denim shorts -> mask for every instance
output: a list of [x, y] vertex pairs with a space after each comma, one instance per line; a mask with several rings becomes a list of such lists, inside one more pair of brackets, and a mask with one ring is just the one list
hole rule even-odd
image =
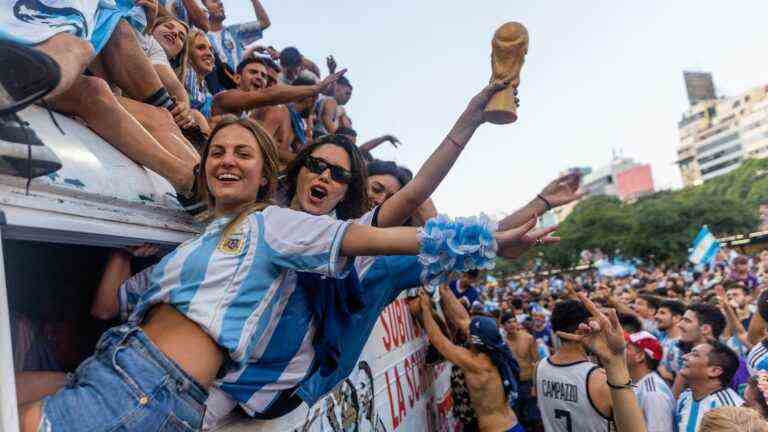
[[201, 429], [208, 392], [158, 349], [148, 338], [142, 330], [134, 325], [122, 325], [111, 329], [104, 333], [98, 343], [94, 355], [81, 364], [65, 387], [43, 400], [43, 412], [38, 431], [71, 431], [75, 432], [118, 431], [196, 431]]

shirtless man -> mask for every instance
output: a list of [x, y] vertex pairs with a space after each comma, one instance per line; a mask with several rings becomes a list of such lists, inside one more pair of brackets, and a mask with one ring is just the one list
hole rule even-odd
[[514, 407], [515, 411], [526, 430], [533, 430], [535, 424], [541, 418], [536, 405], [537, 401], [531, 394], [533, 383], [532, 379], [534, 367], [539, 359], [537, 343], [534, 337], [524, 329], [513, 314], [504, 314], [501, 318], [501, 323], [507, 334], [506, 341], [519, 365], [520, 369], [520, 376], [519, 395]]
[[495, 321], [491, 318], [480, 316], [472, 318], [467, 324], [471, 342], [469, 349], [460, 347], [454, 344], [443, 334], [432, 316], [430, 299], [423, 290], [420, 294], [420, 315], [430, 341], [445, 358], [461, 368], [464, 372], [472, 404], [478, 416], [479, 430], [483, 432], [524, 432], [523, 428], [509, 405], [509, 401], [516, 396], [516, 380], [515, 375], [517, 366], [513, 356], [503, 339]]

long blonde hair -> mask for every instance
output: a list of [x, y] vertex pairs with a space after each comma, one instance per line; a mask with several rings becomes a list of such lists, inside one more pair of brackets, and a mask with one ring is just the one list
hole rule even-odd
[[279, 158], [277, 148], [270, 134], [263, 129], [259, 124], [247, 118], [228, 114], [223, 116], [211, 133], [207, 144], [202, 153], [200, 165], [196, 178], [197, 188], [209, 209], [213, 210], [215, 206], [215, 199], [209, 188], [205, 171], [205, 167], [209, 154], [212, 141], [218, 132], [228, 126], [236, 124], [249, 130], [253, 135], [262, 154], [263, 162], [262, 175], [266, 180], [266, 184], [260, 187], [255, 201], [244, 208], [225, 228], [222, 235], [222, 239], [226, 239], [243, 220], [251, 213], [262, 210], [268, 206], [274, 204], [273, 198], [277, 185], [279, 169]]
[[[185, 68], [190, 68], [195, 74], [197, 78], [198, 84], [202, 83], [205, 77], [200, 75], [194, 68], [192, 64], [191, 53], [194, 47], [195, 40], [198, 36], [202, 37], [210, 44], [206, 34], [198, 28], [192, 28], [188, 35], [187, 42], [185, 46], [186, 56]], [[213, 47], [211, 44], [211, 51], [215, 58], [216, 54], [213, 51]]]
[[150, 33], [153, 33], [157, 27], [170, 21], [174, 21], [184, 27], [186, 32], [186, 36], [181, 51], [174, 57], [168, 59], [177, 77], [181, 83], [184, 83], [184, 79], [186, 75], [187, 67], [189, 61], [190, 43], [189, 45], [190, 35], [190, 29], [188, 25], [182, 21], [172, 16], [158, 16], [153, 27], [152, 28]]
[[706, 413], [703, 418], [698, 432], [719, 432], [728, 431], [751, 432], [768, 432], [768, 422], [761, 418], [760, 414], [756, 411], [745, 407], [721, 407]]

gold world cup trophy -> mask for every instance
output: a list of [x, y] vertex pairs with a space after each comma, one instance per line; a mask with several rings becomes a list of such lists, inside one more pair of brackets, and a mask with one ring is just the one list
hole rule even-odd
[[509, 86], [495, 94], [488, 103], [484, 111], [484, 117], [488, 122], [496, 124], [508, 124], [517, 120], [517, 106], [514, 92], [519, 84], [519, 75], [525, 59], [528, 49], [529, 38], [527, 28], [518, 22], [508, 22], [499, 27], [495, 33], [492, 42], [492, 52], [491, 56], [492, 68], [492, 75], [490, 83], [509, 80]]

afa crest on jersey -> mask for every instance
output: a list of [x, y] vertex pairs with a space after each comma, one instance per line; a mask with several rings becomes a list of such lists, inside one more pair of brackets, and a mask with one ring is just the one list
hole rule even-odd
[[243, 250], [245, 243], [245, 238], [241, 230], [232, 234], [226, 238], [221, 241], [217, 249], [223, 253], [235, 255], [240, 254]]

